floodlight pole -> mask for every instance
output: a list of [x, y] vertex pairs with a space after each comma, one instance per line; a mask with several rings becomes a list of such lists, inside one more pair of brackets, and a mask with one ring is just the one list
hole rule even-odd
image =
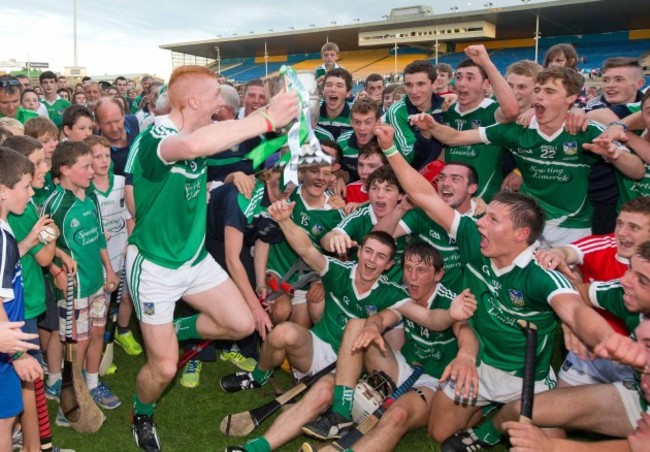
[[539, 44], [540, 33], [539, 30], [539, 11], [536, 16], [536, 22], [535, 43], [535, 62], [538, 62]]
[[264, 46], [264, 50], [265, 68], [265, 77], [268, 77], [268, 55], [267, 46], [267, 42], [265, 39]]
[[438, 33], [438, 28], [436, 24], [435, 33], [435, 60], [436, 66], [438, 63], [439, 50]]
[[398, 49], [397, 40], [395, 41], [394, 52], [394, 74], [397, 75], [397, 65]]
[[73, 35], [74, 57], [74, 67], [76, 68], [78, 64], [77, 51], [77, 1], [73, 0]]
[[220, 76], [221, 74], [221, 65], [220, 50], [219, 46], [215, 46], [215, 48], [217, 56], [216, 61], [217, 59], [218, 68], [218, 72]]

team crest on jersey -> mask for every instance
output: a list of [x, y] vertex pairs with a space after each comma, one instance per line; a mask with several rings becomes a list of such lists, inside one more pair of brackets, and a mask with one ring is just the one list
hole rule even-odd
[[366, 305], [365, 308], [365, 310], [368, 316], [370, 316], [377, 313], [378, 311], [377, 306], [375, 305]]
[[312, 235], [316, 236], [320, 236], [325, 230], [325, 229], [322, 225], [318, 224], [317, 224], [313, 226], [311, 230]]
[[563, 144], [563, 148], [565, 155], [573, 155], [577, 154], [577, 142], [564, 142]]
[[144, 302], [143, 304], [144, 310], [144, 314], [150, 316], [155, 315], [155, 306], [153, 302]]
[[519, 307], [523, 307], [524, 303], [523, 293], [521, 291], [514, 289], [508, 289], [508, 291], [509, 297], [513, 305]]
[[480, 119], [475, 119], [471, 121], [471, 125], [472, 129], [476, 129], [480, 127], [482, 123]]
[[77, 228], [80, 224], [79, 220], [75, 218], [74, 217], [71, 221], [70, 226], [73, 228]]

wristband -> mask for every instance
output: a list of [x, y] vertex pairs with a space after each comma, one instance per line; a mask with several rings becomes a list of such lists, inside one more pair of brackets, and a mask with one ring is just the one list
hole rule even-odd
[[389, 149], [383, 150], [382, 150], [384, 154], [387, 158], [392, 156], [399, 152], [394, 144]]
[[265, 111], [259, 110], [259, 114], [265, 119], [267, 126], [267, 132], [272, 132], [276, 130], [276, 126], [272, 118]]
[[517, 168], [516, 168], [511, 171], [521, 177], [522, 175], [521, 171]]
[[613, 126], [615, 125], [620, 126], [623, 128], [624, 132], [627, 132], [628, 130], [628, 126], [622, 122], [618, 121], [615, 121], [608, 124], [608, 127]]
[[53, 278], [56, 279], [60, 274], [64, 273], [64, 269], [62, 268], [61, 267], [57, 273], [53, 275]]
[[9, 358], [9, 362], [11, 363], [16, 360], [20, 358], [24, 353], [25, 352], [17, 352]]

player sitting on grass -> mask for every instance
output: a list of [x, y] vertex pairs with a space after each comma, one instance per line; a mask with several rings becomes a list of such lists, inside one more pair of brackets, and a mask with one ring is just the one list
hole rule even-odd
[[[481, 384], [474, 400], [467, 404], [456, 401], [454, 381], [448, 382], [434, 395], [428, 433], [437, 441], [443, 441], [456, 431], [466, 427], [483, 407], [493, 402], [506, 402], [518, 399], [521, 393], [525, 338], [519, 329], [517, 320], [527, 320], [536, 323], [540, 335], [535, 374], [535, 392], [541, 392], [554, 386], [554, 377], [550, 362], [558, 316], [570, 328], [603, 356], [613, 355], [632, 364], [639, 365], [641, 359], [637, 354], [625, 355], [628, 351], [638, 350], [637, 345], [627, 337], [616, 333], [601, 317], [586, 306], [566, 278], [558, 272], [544, 269], [534, 260], [534, 244], [544, 228], [544, 213], [533, 199], [517, 193], [499, 192], [488, 205], [485, 216], [477, 221], [456, 212], [441, 199], [433, 187], [410, 166], [393, 145], [393, 129], [389, 126], [380, 126], [376, 131], [379, 143], [409, 197], [456, 240], [462, 262], [471, 278], [464, 278], [471, 292], [478, 295], [478, 308], [470, 322], [481, 345], [478, 361], [478, 371]], [[449, 450], [470, 450], [478, 444], [491, 441], [492, 431], [482, 426], [476, 431], [471, 430], [454, 436]]]
[[[648, 397], [647, 374], [650, 370], [647, 363], [648, 343], [638, 339], [643, 358], [638, 367], [644, 374], [636, 373], [632, 380], [615, 382], [608, 384], [593, 384], [559, 388], [536, 395], [533, 410], [533, 419], [536, 426], [543, 427], [560, 427], [571, 430], [583, 430], [623, 438], [631, 434], [648, 407]], [[630, 267], [620, 280], [605, 282], [594, 282], [583, 292], [589, 304], [607, 310], [624, 320], [627, 327], [631, 332], [638, 331], [643, 316], [650, 314], [650, 291], [647, 287], [650, 283], [650, 240], [640, 245], [630, 260]], [[519, 411], [519, 401], [505, 405], [490, 422], [499, 433], [505, 433], [504, 422], [517, 420]], [[633, 356], [637, 349], [622, 350], [629, 357]], [[639, 384], [642, 377], [644, 381], [644, 389]]]
[[[478, 343], [466, 322], [476, 308], [476, 300], [468, 290], [457, 296], [439, 283], [444, 272], [442, 256], [428, 243], [417, 241], [405, 248], [403, 263], [403, 278], [412, 300], [385, 310], [364, 320], [352, 319], [347, 323], [339, 353], [332, 406], [316, 420], [305, 425], [302, 430], [310, 436], [325, 440], [341, 437], [352, 424], [352, 405], [355, 398], [354, 389], [364, 367], [368, 372], [380, 370], [386, 373], [398, 387], [410, 376], [416, 363], [424, 366], [425, 372], [413, 385], [414, 389], [398, 399], [383, 416], [379, 425], [354, 446], [355, 451], [393, 450], [407, 431], [426, 426], [432, 399], [440, 378], [445, 379], [453, 373], [458, 394], [467, 399], [471, 391], [479, 389], [475, 366]], [[382, 334], [403, 318], [406, 341], [400, 350], [394, 350], [382, 339]], [[454, 334], [458, 334], [460, 339], [458, 343]]]
[[[267, 382], [275, 369], [287, 358], [294, 369], [294, 375], [298, 378], [313, 374], [335, 361], [345, 325], [351, 318], [366, 318], [371, 314], [408, 299], [407, 293], [399, 286], [388, 281], [382, 273], [393, 264], [395, 245], [391, 236], [383, 232], [373, 232], [364, 239], [360, 248], [358, 262], [342, 262], [324, 255], [312, 244], [307, 236], [290, 218], [294, 204], [278, 201], [269, 208], [269, 214], [280, 226], [288, 242], [310, 267], [321, 275], [325, 293], [325, 308], [321, 321], [310, 330], [294, 323], [286, 322], [276, 326], [263, 344], [259, 364], [252, 373], [238, 373], [223, 377], [221, 387], [228, 392], [259, 387]], [[281, 415], [264, 437], [256, 438], [245, 447], [249, 451], [261, 451], [276, 448], [299, 435], [301, 426], [317, 417], [328, 406], [333, 380], [323, 377], [302, 401]], [[322, 399], [323, 390], [328, 400]]]
[[[319, 243], [324, 234], [336, 226], [343, 218], [343, 200], [327, 191], [332, 174], [332, 165], [323, 166], [304, 166], [299, 169], [300, 186], [290, 195], [289, 200], [295, 204], [292, 210], [292, 219], [308, 236], [312, 244], [320, 249]], [[287, 320], [297, 323], [307, 328], [313, 324], [308, 311], [306, 293], [309, 287], [303, 287], [295, 290], [292, 298], [281, 296], [275, 299], [270, 305], [270, 313], [273, 323], [277, 324]], [[291, 269], [301, 257], [296, 252], [285, 237], [284, 241], [271, 245], [268, 254], [267, 270], [279, 280], [285, 277]], [[287, 283], [294, 284], [298, 279], [301, 272], [297, 272], [287, 279]]]

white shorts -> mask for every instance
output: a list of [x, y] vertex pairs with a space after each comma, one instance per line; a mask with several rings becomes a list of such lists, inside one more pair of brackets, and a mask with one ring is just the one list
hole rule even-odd
[[641, 397], [634, 383], [632, 382], [615, 382], [613, 384], [620, 396], [630, 423], [632, 429], [635, 429], [640, 418], [643, 412], [643, 408], [641, 404], [640, 397]]
[[573, 353], [569, 352], [562, 366], [558, 376], [562, 380], [572, 386], [576, 386], [588, 384], [606, 384], [621, 381], [634, 381], [634, 371], [629, 367], [610, 360], [599, 358], [592, 360], [583, 360]]
[[539, 239], [541, 249], [548, 249], [550, 248], [566, 246], [578, 240], [591, 234], [591, 228], [584, 228], [580, 229], [560, 227], [547, 222], [542, 235]]
[[293, 371], [294, 377], [299, 380], [307, 376], [313, 375], [325, 367], [337, 360], [337, 355], [330, 344], [322, 340], [312, 332], [310, 330], [310, 334], [312, 339], [312, 361], [309, 369], [304, 373], [294, 368]]
[[228, 279], [228, 275], [209, 254], [200, 262], [192, 267], [189, 262], [176, 269], [171, 269], [163, 267], [145, 259], [134, 245], [128, 245], [126, 265], [128, 287], [132, 295], [134, 307], [138, 318], [141, 322], [149, 324], [166, 324], [172, 322], [175, 304], [182, 296], [200, 293], [219, 285]]
[[[522, 378], [521, 378], [481, 362], [477, 369], [479, 380], [479, 393], [476, 399], [472, 399], [470, 404], [477, 406], [486, 406], [494, 402], [503, 403], [507, 403], [521, 398], [522, 384]], [[549, 367], [549, 375], [543, 380], [535, 382], [534, 392], [537, 393], [549, 390], [555, 388], [555, 375], [552, 369]], [[453, 400], [457, 399], [455, 392], [455, 382], [450, 380], [442, 385], [442, 389], [449, 398]]]
[[[398, 387], [407, 380], [414, 370], [407, 362], [401, 352], [397, 351], [394, 354], [398, 367], [398, 376], [396, 386]], [[413, 385], [413, 387], [422, 387], [427, 388], [434, 392], [436, 391], [439, 386], [438, 379], [430, 375], [423, 373]]]

